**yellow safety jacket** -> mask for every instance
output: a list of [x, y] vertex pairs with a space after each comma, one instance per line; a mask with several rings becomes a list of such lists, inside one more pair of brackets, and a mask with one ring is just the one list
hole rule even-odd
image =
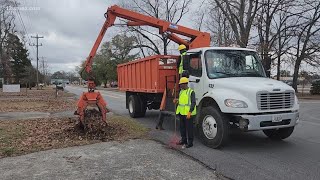
[[[190, 110], [191, 104], [191, 93], [194, 91], [190, 88], [189, 88], [185, 90], [181, 90], [179, 96], [179, 102], [178, 106], [176, 110], [176, 114], [187, 115]], [[196, 106], [195, 106], [193, 111], [192, 111], [191, 115], [196, 115]]]
[[186, 55], [187, 52], [184, 52], [180, 55], [181, 59], [179, 66], [179, 74], [182, 74], [184, 70], [183, 69], [183, 55]]

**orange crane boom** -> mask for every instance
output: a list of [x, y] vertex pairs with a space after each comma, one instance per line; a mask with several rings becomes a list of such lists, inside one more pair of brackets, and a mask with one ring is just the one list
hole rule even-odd
[[[107, 29], [116, 24], [114, 24], [117, 17], [128, 20], [126, 26], [149, 26], [154, 27], [159, 29], [159, 34], [166, 36], [171, 40], [179, 44], [184, 44], [190, 49], [201, 47], [206, 47], [210, 45], [210, 34], [206, 32], [202, 32], [166, 21], [149, 16], [119, 7], [115, 5], [108, 8], [105, 14], [106, 19], [95, 42], [85, 63], [84, 69], [90, 76], [92, 69], [93, 59], [99, 47]], [[78, 108], [75, 114], [79, 114], [81, 123], [84, 123], [84, 120], [86, 108], [89, 104], [96, 104], [99, 108], [103, 121], [106, 122], [106, 103], [99, 92], [94, 92], [95, 86], [94, 81], [88, 79], [88, 92], [83, 93], [78, 102]], [[190, 39], [188, 41], [181, 38], [181, 35]]]
[[[108, 8], [105, 14], [106, 20], [103, 25], [85, 64], [85, 68], [87, 73], [91, 72], [93, 58], [95, 55], [99, 47], [107, 29], [112, 26], [113, 26], [115, 21], [117, 17], [128, 20], [127, 26], [149, 26], [154, 27], [159, 29], [159, 34], [165, 35], [170, 39], [175, 42], [179, 44], [184, 44], [190, 49], [201, 47], [206, 47], [210, 46], [210, 34], [206, 32], [202, 32], [166, 21], [149, 16], [129, 10], [120, 7], [115, 5]], [[190, 38], [188, 42], [177, 35], [182, 35], [182, 36]]]

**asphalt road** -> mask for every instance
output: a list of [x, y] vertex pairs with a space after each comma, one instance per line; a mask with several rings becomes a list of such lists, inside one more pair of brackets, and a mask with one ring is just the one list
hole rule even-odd
[[[226, 177], [233, 179], [295, 179], [299, 180], [304, 179], [312, 179], [316, 180], [320, 179], [320, 111], [320, 101], [302, 101], [300, 103], [300, 122], [296, 127], [294, 132], [290, 137], [283, 141], [274, 141], [270, 140], [261, 132], [251, 132], [247, 133], [237, 132], [232, 132], [229, 144], [222, 149], [218, 150], [209, 148], [202, 144], [196, 139], [193, 148], [182, 150], [187, 154], [207, 165]], [[151, 134], [152, 137], [168, 144], [174, 133], [174, 121], [167, 119], [164, 125], [166, 131], [160, 131], [154, 130], [157, 121], [158, 111], [147, 111], [146, 117], [135, 119], [139, 122], [152, 129]], [[115, 113], [129, 116], [128, 112], [125, 108], [125, 96], [122, 92], [100, 91], [107, 102], [110, 109]], [[79, 94], [86, 90], [85, 88], [70, 86], [66, 89], [76, 94]]]

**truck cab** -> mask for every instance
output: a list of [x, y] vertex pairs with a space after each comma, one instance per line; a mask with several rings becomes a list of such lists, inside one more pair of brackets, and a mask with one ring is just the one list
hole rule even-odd
[[272, 139], [284, 139], [290, 136], [299, 120], [299, 104], [294, 89], [283, 82], [267, 78], [260, 59], [256, 51], [244, 48], [222, 47], [208, 47], [189, 50], [183, 61], [184, 70], [188, 71], [189, 77], [189, 87], [195, 90], [198, 113], [197, 111], [196, 121], [200, 137], [204, 144], [211, 147], [216, 148], [220, 147], [227, 142], [229, 132], [231, 128], [239, 128], [244, 131], [249, 131], [262, 130], [266, 136]]

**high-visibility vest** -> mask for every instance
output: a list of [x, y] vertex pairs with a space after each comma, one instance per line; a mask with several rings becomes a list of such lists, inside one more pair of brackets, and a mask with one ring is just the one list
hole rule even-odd
[[[179, 102], [178, 106], [176, 110], [176, 114], [187, 115], [190, 110], [191, 104], [191, 93], [194, 92], [191, 88], [189, 88], [185, 90], [181, 90], [179, 96]], [[196, 115], [196, 106], [195, 106], [193, 111], [192, 111], [191, 115]]]
[[181, 56], [180, 60], [181, 59], [179, 66], [179, 74], [182, 74], [184, 70], [183, 69], [183, 55], [186, 55], [187, 52], [183, 52], [180, 56]]

